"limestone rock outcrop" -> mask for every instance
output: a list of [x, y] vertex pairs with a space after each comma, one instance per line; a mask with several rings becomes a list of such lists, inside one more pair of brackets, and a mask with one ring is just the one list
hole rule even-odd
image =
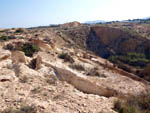
[[52, 44], [53, 48], [52, 49], [51, 45], [45, 43], [41, 40], [37, 39], [36, 41], [36, 39], [32, 39], [32, 43], [36, 45], [43, 51], [44, 51], [48, 52], [54, 48], [54, 46]]
[[36, 68], [37, 70], [41, 68], [42, 64], [42, 59], [40, 55], [37, 55], [36, 60]]
[[117, 92], [115, 90], [111, 89], [110, 89], [107, 87], [98, 85], [95, 83], [83, 77], [80, 77], [67, 70], [62, 69], [58, 68], [55, 68], [56, 75], [59, 79], [67, 82], [71, 84], [76, 88], [83, 92], [91, 94], [95, 94], [97, 95], [109, 97], [118, 95], [117, 94]]
[[16, 64], [17, 63], [25, 63], [26, 65], [27, 62], [24, 52], [16, 50], [17, 51], [12, 51], [11, 55], [12, 61], [12, 62]]
[[0, 49], [0, 61], [7, 59], [11, 56], [11, 52], [7, 50]]
[[0, 69], [0, 82], [8, 82], [6, 81], [10, 82], [14, 82], [16, 79], [16, 77], [14, 71], [11, 70], [6, 68], [2, 68], [4, 69]]

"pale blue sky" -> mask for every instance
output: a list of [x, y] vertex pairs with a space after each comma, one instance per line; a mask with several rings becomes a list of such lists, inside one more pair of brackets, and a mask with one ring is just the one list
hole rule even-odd
[[0, 28], [22, 27], [27, 27], [44, 25], [55, 24], [59, 24], [72, 21], [76, 21], [83, 22], [95, 20], [104, 20], [108, 21], [115, 20], [121, 20], [138, 18], [142, 18], [150, 16], [149, 12], [150, 10], [150, 0], [0, 0]]

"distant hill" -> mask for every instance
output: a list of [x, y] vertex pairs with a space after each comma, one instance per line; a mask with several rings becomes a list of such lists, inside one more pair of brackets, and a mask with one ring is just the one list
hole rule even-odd
[[121, 21], [123, 22], [136, 23], [150, 23], [150, 17], [145, 17], [147, 18], [137, 19], [133, 19], [131, 20], [132, 19]]
[[106, 23], [106, 21], [102, 20], [96, 20], [94, 21], [88, 21], [84, 23], [87, 24], [95, 24], [102, 23]]
[[74, 22], [65, 23], [60, 25], [60, 27], [77, 27], [81, 25], [78, 21], [74, 21]]
[[110, 23], [108, 24], [116, 22], [121, 22], [134, 23], [150, 23], [150, 17], [146, 17], [146, 18], [135, 19], [131, 19], [119, 21], [110, 21], [100, 20], [88, 21], [83, 24], [106, 24]]

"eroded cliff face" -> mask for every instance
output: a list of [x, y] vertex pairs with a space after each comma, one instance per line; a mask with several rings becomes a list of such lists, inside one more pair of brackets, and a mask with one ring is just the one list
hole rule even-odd
[[98, 26], [94, 26], [96, 27], [91, 27], [91, 29], [88, 38], [86, 42], [87, 46], [87, 50], [88, 49], [92, 51], [98, 55], [102, 57], [107, 58], [112, 55], [121, 54], [126, 54], [132, 52], [143, 53], [147, 55], [148, 57], [150, 46], [149, 47], [150, 41], [144, 38], [139, 35], [134, 35], [129, 33], [129, 32], [114, 28], [108, 27]]
[[98, 25], [96, 26], [86, 26], [74, 27], [67, 29], [63, 28], [59, 29], [57, 29], [58, 35], [59, 35], [64, 38], [66, 42], [69, 42], [69, 46], [75, 47], [80, 47], [81, 49], [85, 49], [93, 52], [97, 55], [101, 57], [107, 58], [110, 56], [114, 55], [118, 55], [122, 54], [124, 55], [132, 52], [141, 53], [145, 54], [147, 58], [150, 58], [150, 40], [144, 37], [137, 33], [137, 34], [130, 32], [124, 29], [107, 26], [102, 26]]

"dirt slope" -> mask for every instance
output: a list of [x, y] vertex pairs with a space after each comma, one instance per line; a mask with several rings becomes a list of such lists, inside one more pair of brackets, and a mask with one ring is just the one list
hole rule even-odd
[[[90, 28], [86, 26], [81, 27], [77, 27], [69, 30], [74, 32], [73, 36], [70, 33], [66, 34], [66, 31], [61, 28], [37, 28], [27, 29], [23, 32], [17, 34], [15, 31], [9, 32], [4, 32], [0, 34], [3, 35], [13, 36], [16, 38], [1, 41], [0, 60], [0, 101], [1, 99], [0, 107], [0, 111], [13, 108], [14, 109], [20, 109], [21, 105], [26, 105], [31, 106], [36, 108], [38, 113], [117, 113], [113, 110], [114, 102], [117, 98], [125, 98], [130, 95], [135, 95], [140, 94], [147, 91], [150, 85], [142, 79], [133, 79], [129, 73], [127, 77], [126, 75], [128, 73], [123, 73], [123, 71], [113, 66], [113, 64], [106, 60], [85, 51], [86, 47], [86, 40], [88, 39]], [[80, 35], [77, 40], [75, 33], [79, 33], [85, 38], [80, 39], [83, 43], [79, 42]], [[31, 50], [37, 50], [37, 47], [39, 51], [32, 51], [34, 54], [30, 56], [25, 56], [26, 52], [31, 52]], [[115, 29], [106, 32], [119, 32]], [[77, 29], [77, 32], [76, 32], [72, 29]], [[68, 38], [69, 35], [73, 37]], [[106, 44], [110, 43], [108, 40]], [[28, 51], [28, 46], [30, 47]], [[82, 31], [81, 29], [85, 29]], [[79, 45], [75, 45], [79, 43]]]

